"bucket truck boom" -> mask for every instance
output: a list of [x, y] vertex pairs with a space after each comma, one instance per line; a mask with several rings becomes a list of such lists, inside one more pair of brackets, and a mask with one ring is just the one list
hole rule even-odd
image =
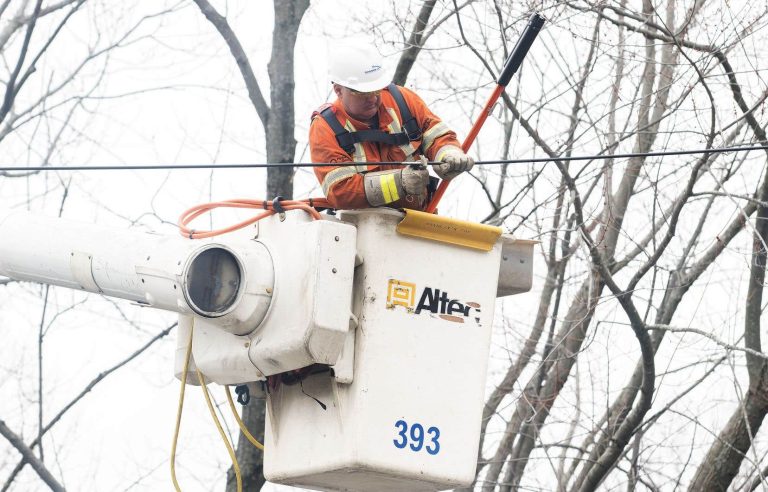
[[[325, 490], [439, 490], [469, 485], [474, 479], [495, 298], [531, 289], [533, 241], [518, 240], [487, 226], [433, 216], [428, 224], [429, 233], [401, 234], [396, 229], [404, 213], [384, 208], [344, 212], [315, 221], [299, 210], [273, 215], [244, 230], [203, 240], [131, 230], [121, 230], [16, 212], [0, 214], [0, 275], [92, 292], [180, 314], [175, 373], [180, 376], [193, 323], [191, 361], [211, 382], [237, 384], [271, 378], [267, 398], [264, 473], [270, 481]], [[450, 239], [451, 232], [479, 239], [478, 248]]]

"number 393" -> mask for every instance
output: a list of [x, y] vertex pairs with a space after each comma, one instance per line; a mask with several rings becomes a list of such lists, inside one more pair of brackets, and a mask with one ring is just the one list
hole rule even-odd
[[425, 431], [424, 426], [418, 423], [414, 423], [410, 425], [404, 420], [398, 420], [395, 424], [398, 434], [398, 438], [393, 439], [393, 444], [399, 449], [404, 449], [407, 445], [413, 452], [418, 452], [424, 449], [429, 455], [437, 455], [440, 451], [440, 430], [436, 427], [430, 427]]

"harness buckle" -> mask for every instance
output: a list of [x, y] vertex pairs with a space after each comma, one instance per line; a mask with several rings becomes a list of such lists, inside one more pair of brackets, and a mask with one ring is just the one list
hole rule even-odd
[[410, 141], [414, 141], [422, 139], [422, 131], [415, 122], [415, 119], [411, 119], [404, 125], [404, 129]]

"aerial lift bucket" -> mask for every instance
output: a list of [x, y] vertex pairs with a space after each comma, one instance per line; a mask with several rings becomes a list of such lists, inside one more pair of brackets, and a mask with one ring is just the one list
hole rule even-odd
[[[338, 363], [329, 371], [309, 371], [297, 380], [274, 386], [268, 394], [265, 439], [264, 475], [270, 481], [322, 490], [363, 491], [430, 491], [469, 486], [475, 477], [495, 297], [528, 291], [531, 285], [533, 241], [520, 241], [501, 235], [501, 228], [433, 215], [448, 182], [444, 180], [425, 213], [409, 210], [404, 213], [383, 209], [342, 212], [340, 219], [357, 227], [357, 249], [350, 329]], [[463, 145], [466, 151], [533, 42], [545, 19], [535, 14], [508, 59], [495, 91]]]
[[[433, 221], [434, 216], [416, 218], [425, 229], [443, 227], [437, 242], [423, 234], [407, 235], [395, 231], [404, 214], [386, 208], [342, 212], [339, 219], [357, 227], [356, 254], [350, 331], [340, 359], [330, 370], [316, 366], [309, 374], [272, 386], [268, 394], [265, 436], [264, 474], [269, 481], [321, 490], [372, 492], [396, 490], [410, 492], [450, 489], [470, 485], [475, 475], [496, 296], [520, 293], [531, 289], [533, 241], [517, 240], [485, 226], [457, 221]], [[474, 244], [466, 245], [466, 235], [477, 236]], [[451, 230], [457, 231], [458, 240], [450, 241]]]

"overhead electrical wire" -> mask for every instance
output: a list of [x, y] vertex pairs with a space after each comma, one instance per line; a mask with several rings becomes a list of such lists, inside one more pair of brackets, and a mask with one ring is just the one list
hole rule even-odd
[[[0, 166], [0, 173], [10, 173], [17, 172], [21, 173], [55, 171], [115, 171], [138, 170], [184, 170], [207, 169], [248, 169], [289, 167], [307, 168], [327, 166], [337, 166], [344, 163], [330, 163], [326, 162], [318, 163], [300, 162], [295, 163], [205, 164], [147, 165], [128, 165], [54, 166], [32, 166], [28, 167], [14, 166]], [[474, 163], [479, 166], [511, 164], [529, 164], [555, 162], [590, 161], [595, 160], [632, 158], [637, 157], [659, 157], [738, 152], [745, 152], [757, 150], [768, 150], [768, 146], [755, 145], [745, 146], [687, 150], [648, 152], [639, 152], [616, 154], [604, 154], [581, 156], [529, 158], [490, 160], [479, 160]], [[400, 165], [402, 161], [382, 161], [375, 164], [388, 165]]]

